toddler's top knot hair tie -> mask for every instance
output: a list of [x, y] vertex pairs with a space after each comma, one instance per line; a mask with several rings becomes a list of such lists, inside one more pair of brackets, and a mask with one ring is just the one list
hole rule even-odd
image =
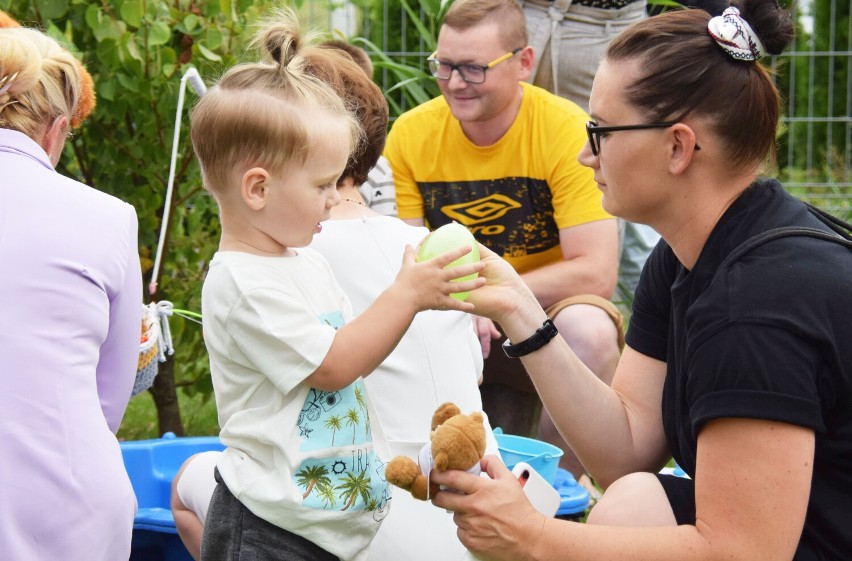
[[735, 7], [729, 7], [719, 16], [713, 17], [708, 24], [708, 32], [720, 47], [736, 60], [755, 61], [767, 54], [761, 41], [749, 24], [740, 15], [739, 10]]

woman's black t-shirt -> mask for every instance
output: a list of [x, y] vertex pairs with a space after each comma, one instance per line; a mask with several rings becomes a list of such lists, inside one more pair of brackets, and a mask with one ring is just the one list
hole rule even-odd
[[740, 196], [717, 223], [691, 272], [682, 266], [664, 240], [659, 243], [647, 261], [636, 291], [626, 343], [637, 351], [668, 363], [662, 406], [665, 433], [675, 461], [694, 478], [697, 436], [705, 422], [719, 418], [757, 418], [789, 423], [815, 430], [816, 442], [812, 488], [805, 526], [795, 560], [852, 559], [852, 434], [852, 252], [843, 245], [807, 237], [782, 237], [754, 248], [722, 270], [718, 270], [727, 255], [752, 236], [778, 227], [799, 226], [831, 231], [799, 201], [786, 193], [776, 180], [759, 180]]

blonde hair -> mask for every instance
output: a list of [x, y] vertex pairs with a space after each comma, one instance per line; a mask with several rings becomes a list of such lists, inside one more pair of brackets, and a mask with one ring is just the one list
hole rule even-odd
[[81, 95], [82, 81], [79, 62], [72, 54], [42, 32], [24, 27], [0, 29], [0, 81], [2, 81], [0, 97], [0, 127], [19, 131], [36, 140], [56, 118], [66, 117], [70, 123], [76, 114]]
[[[206, 186], [215, 194], [227, 186], [229, 177], [235, 169], [262, 166], [275, 173], [292, 164], [304, 164], [313, 147], [330, 133], [328, 128], [340, 123], [351, 150], [358, 146], [363, 132], [356, 119], [332, 88], [306, 70], [308, 55], [315, 55], [319, 48], [309, 43], [316, 35], [309, 33], [303, 39], [297, 18], [292, 10], [287, 8], [280, 11], [255, 37], [253, 44], [261, 48], [265, 61], [237, 65], [226, 72], [215, 86], [202, 97], [191, 112], [191, 134], [193, 146], [200, 162]], [[319, 56], [346, 57], [326, 48]]]

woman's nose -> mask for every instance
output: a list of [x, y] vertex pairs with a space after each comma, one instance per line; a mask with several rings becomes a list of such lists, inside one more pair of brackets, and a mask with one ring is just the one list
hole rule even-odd
[[593, 154], [588, 140], [584, 145], [577, 157], [577, 162], [584, 166], [592, 168], [595, 167], [598, 161], [598, 157]]

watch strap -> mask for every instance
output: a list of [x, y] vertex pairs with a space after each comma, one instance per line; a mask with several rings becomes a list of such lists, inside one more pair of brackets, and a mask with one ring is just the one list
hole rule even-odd
[[504, 342], [502, 346], [505, 353], [509, 358], [520, 358], [540, 349], [557, 335], [558, 331], [552, 320], [548, 318], [538, 330], [531, 336], [525, 340], [513, 345], [508, 339]]

